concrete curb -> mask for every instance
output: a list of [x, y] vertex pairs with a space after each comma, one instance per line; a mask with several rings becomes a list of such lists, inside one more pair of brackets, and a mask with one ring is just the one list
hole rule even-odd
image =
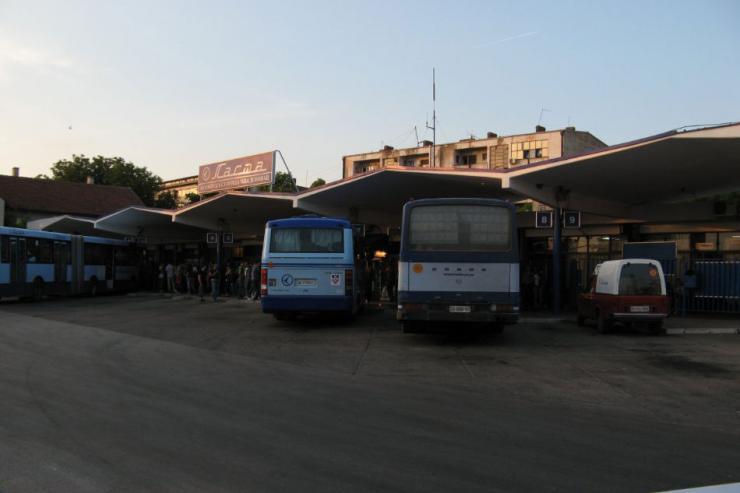
[[666, 334], [673, 335], [733, 335], [740, 334], [740, 328], [668, 328], [666, 330]]

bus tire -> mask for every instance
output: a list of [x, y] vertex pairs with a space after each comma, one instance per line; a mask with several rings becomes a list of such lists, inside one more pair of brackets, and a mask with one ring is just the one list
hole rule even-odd
[[33, 285], [33, 290], [32, 297], [33, 301], [41, 301], [44, 296], [45, 288], [43, 280], [39, 278], [35, 278]]
[[604, 315], [599, 311], [596, 315], [597, 329], [598, 333], [603, 334], [610, 332], [612, 328], [612, 324], [608, 317]]
[[665, 329], [663, 325], [663, 320], [657, 320], [659, 321], [654, 321], [649, 323], [648, 326], [650, 333], [656, 335], [661, 335], [666, 333]]
[[583, 326], [585, 325], [585, 317], [578, 315], [577, 318], [577, 325], [582, 327]]
[[97, 295], [98, 286], [97, 288], [97, 286], [98, 282], [97, 277], [93, 276], [90, 280], [89, 295], [93, 297]]
[[419, 322], [406, 320], [401, 322], [402, 333], [407, 334], [413, 334], [421, 332]]
[[501, 322], [494, 322], [489, 324], [489, 331], [494, 334], [499, 334], [503, 333], [505, 326], [505, 324]]

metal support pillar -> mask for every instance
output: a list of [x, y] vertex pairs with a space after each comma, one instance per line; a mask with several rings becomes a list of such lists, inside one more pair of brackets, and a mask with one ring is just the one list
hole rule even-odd
[[560, 314], [561, 304], [561, 278], [560, 274], [561, 260], [561, 229], [562, 225], [561, 216], [561, 209], [558, 207], [554, 209], [553, 228], [552, 268], [552, 311], [554, 315]]

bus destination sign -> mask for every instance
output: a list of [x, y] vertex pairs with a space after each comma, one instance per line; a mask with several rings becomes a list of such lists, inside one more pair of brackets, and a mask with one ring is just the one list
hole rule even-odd
[[274, 171], [274, 151], [224, 161], [201, 165], [199, 170], [197, 190], [199, 194], [258, 186], [272, 183]]

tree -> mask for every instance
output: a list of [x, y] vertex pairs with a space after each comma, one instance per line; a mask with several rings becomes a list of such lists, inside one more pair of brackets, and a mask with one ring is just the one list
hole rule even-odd
[[[275, 175], [274, 183], [271, 191], [278, 192], [295, 192], [296, 188], [295, 179], [288, 173], [279, 171]], [[259, 191], [269, 191], [271, 186], [267, 185], [263, 185], [258, 188]]]
[[317, 178], [317, 179], [313, 181], [313, 182], [310, 186], [310, 188], [313, 188], [327, 184], [323, 178]]
[[189, 204], [197, 202], [201, 200], [201, 196], [199, 194], [192, 192], [188, 192], [190, 193], [185, 194], [185, 204]]
[[141, 199], [148, 206], [155, 205], [156, 198], [162, 183], [161, 178], [151, 172], [145, 167], [136, 166], [120, 157], [108, 158], [100, 155], [90, 158], [83, 155], [73, 155], [72, 160], [60, 160], [51, 166], [52, 179], [84, 183], [91, 176], [96, 184], [107, 185], [113, 185], [130, 187]]
[[153, 206], [160, 208], [173, 209], [177, 207], [177, 203], [175, 195], [172, 191], [166, 191], [159, 194], [154, 201]]

